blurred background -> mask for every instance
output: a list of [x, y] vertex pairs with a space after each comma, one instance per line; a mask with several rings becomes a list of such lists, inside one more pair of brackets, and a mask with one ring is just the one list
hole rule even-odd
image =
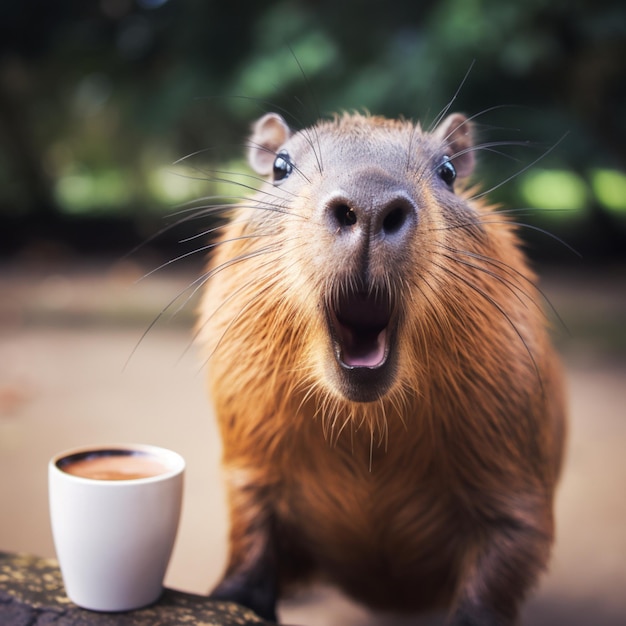
[[[185, 511], [167, 583], [185, 590], [205, 594], [219, 576], [225, 553], [226, 519], [218, 467], [219, 446], [203, 386], [201, 360], [193, 345], [194, 282], [203, 265], [202, 241], [193, 237], [212, 225], [187, 211], [241, 193], [226, 182], [237, 172], [247, 172], [242, 151], [251, 122], [267, 111], [280, 111], [296, 129], [341, 109], [420, 119], [427, 129], [447, 105], [475, 117], [479, 141], [493, 146], [480, 152], [477, 178], [495, 201], [514, 208], [530, 255], [541, 276], [543, 289], [556, 310], [554, 335], [567, 368], [572, 419], [568, 460], [558, 501], [559, 537], [552, 566], [526, 612], [524, 624], [626, 624], [626, 409], [626, 6], [622, 0], [439, 0], [380, 2], [279, 1], [103, 0], [89, 2], [29, 0], [0, 3], [0, 550], [54, 556], [46, 511], [46, 462], [57, 450], [93, 442], [138, 440], [173, 447], [185, 455], [189, 464]], [[368, 623], [367, 615], [326, 591], [285, 604], [285, 618], [307, 624]]]
[[[241, 146], [252, 120], [268, 110], [281, 110], [296, 128], [337, 110], [366, 109], [379, 114], [420, 118], [426, 127], [459, 91], [454, 107], [476, 116], [481, 141], [509, 141], [528, 145], [483, 152], [481, 178], [489, 187], [519, 174], [496, 190], [496, 199], [511, 205], [538, 208], [526, 220], [565, 237], [588, 261], [593, 258], [613, 259], [623, 255], [626, 230], [625, 8], [619, 0], [534, 0], [524, 3], [496, 0], [395, 2], [393, 10], [376, 0], [335, 3], [322, 1], [217, 3], [212, 1], [108, 0], [84, 3], [29, 0], [21, 3], [4, 2], [0, 8], [0, 242], [2, 254], [64, 247], [79, 253], [120, 249], [149, 238], [177, 204], [208, 194], [224, 193], [223, 187], [201, 175], [204, 167], [241, 168]], [[562, 247], [541, 236], [536, 252], [567, 262], [573, 259]], [[172, 164], [191, 153], [196, 155], [177, 167]]]

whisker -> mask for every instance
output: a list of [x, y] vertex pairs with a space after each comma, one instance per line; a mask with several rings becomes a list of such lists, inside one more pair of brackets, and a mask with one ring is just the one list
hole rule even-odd
[[[179, 219], [174, 222], [163, 227], [156, 232], [152, 234], [123, 255], [122, 258], [125, 259], [136, 253], [150, 243], [155, 241], [164, 234], [169, 232], [182, 225], [202, 217], [195, 214], [186, 214], [184, 218]], [[232, 208], [237, 205], [223, 205], [217, 206], [213, 205], [207, 208], [215, 208], [215, 213], [224, 212]], [[183, 213], [189, 213], [194, 209], [188, 209]], [[173, 217], [179, 215], [176, 213], [166, 217]]]
[[194, 158], [194, 157], [206, 154], [210, 152], [215, 152], [216, 148], [211, 146], [209, 147], [201, 148], [184, 156], [179, 158], [172, 162], [172, 165], [179, 165], [190, 159]]
[[[324, 170], [322, 156], [321, 145], [316, 124], [311, 129], [303, 133], [314, 154], [316, 160], [318, 172], [321, 176]], [[299, 69], [301, 75], [304, 81], [307, 92], [313, 104], [315, 119], [321, 119], [321, 114], [318, 102], [314, 91], [307, 76], [305, 71], [293, 49], [289, 47], [290, 52]], [[313, 131], [315, 142], [317, 145], [317, 151], [313, 139], [309, 139], [309, 133]]]
[[[495, 111], [499, 111], [505, 109], [520, 108], [520, 105], [508, 104], [498, 104], [486, 108], [466, 117], [464, 124], [474, 122], [478, 119], [486, 115]], [[496, 130], [512, 132], [514, 131], [519, 132], [520, 129], [507, 127], [499, 127], [482, 123], [483, 124], [477, 125], [483, 128], [492, 131]]]
[[290, 110], [274, 101], [263, 98], [238, 94], [231, 94], [229, 95], [217, 95], [197, 97], [196, 100], [206, 100], [206, 101], [223, 99], [242, 100], [254, 103], [258, 105], [261, 112], [265, 113], [269, 111], [274, 111], [279, 112], [286, 118], [295, 118]]
[[452, 253], [453, 254], [442, 254], [443, 257], [448, 259], [453, 262], [478, 271], [483, 273], [493, 278], [509, 290], [512, 294], [522, 305], [526, 307], [526, 303], [522, 297], [524, 296], [539, 308], [537, 304], [526, 291], [512, 281], [505, 278], [494, 271], [473, 263], [461, 259], [454, 255], [466, 254], [471, 257], [486, 261], [486, 257], [482, 257], [482, 255], [474, 255], [465, 251], [460, 251], [442, 244], [438, 246]]
[[246, 311], [259, 299], [268, 291], [272, 290], [273, 286], [270, 282], [270, 284], [259, 290], [252, 296], [244, 306], [242, 306], [238, 313], [232, 317], [224, 331], [207, 357], [205, 358], [198, 371], [202, 371], [220, 347], [228, 332]]
[[[184, 178], [209, 182], [215, 182], [224, 183], [235, 186], [241, 186], [256, 192], [262, 191], [261, 187], [251, 185], [246, 186], [236, 178], [248, 179], [254, 183], [258, 183], [262, 185], [266, 182], [265, 178], [255, 174], [237, 171], [217, 169], [206, 169], [195, 166], [191, 169], [194, 169], [204, 176], [200, 177], [193, 176], [189, 174], [177, 172], [171, 174]], [[224, 178], [231, 175], [234, 178]], [[287, 193], [287, 190], [281, 190]]]
[[[270, 211], [297, 217], [301, 216], [288, 210], [286, 206], [270, 202], [261, 198], [256, 198], [253, 204], [241, 204], [242, 200], [250, 202], [249, 196], [231, 197], [234, 202], [222, 204], [210, 204], [198, 206], [198, 202], [209, 202], [215, 199], [222, 199], [224, 196], [207, 196], [182, 204], [184, 208], [168, 215], [169, 218], [184, 216], [174, 222], [163, 227], [127, 252], [121, 257], [125, 259], [131, 256], [150, 243], [167, 233], [189, 222], [205, 218], [210, 215], [217, 215], [240, 208]], [[184, 243], [200, 237], [203, 233], [180, 239], [178, 243]], [[284, 199], [273, 194], [269, 196], [285, 201]]]
[[480, 296], [500, 313], [510, 326], [520, 340], [530, 360], [543, 393], [543, 382], [541, 378], [540, 371], [536, 361], [529, 346], [521, 332], [501, 305], [496, 300], [483, 290], [461, 275], [444, 265], [435, 262], [434, 264], [440, 269], [462, 283]]
[[563, 246], [577, 257], [582, 259], [582, 254], [564, 240], [553, 233], [543, 228], [533, 225], [521, 222], [511, 221], [503, 221], [499, 222], [495, 220], [481, 220], [481, 223], [486, 224], [494, 224], [503, 223], [530, 230], [540, 233], [550, 238]]
[[460, 156], [469, 152], [488, 152], [510, 160], [518, 162], [520, 159], [501, 150], [496, 150], [496, 148], [515, 147], [529, 148], [535, 146], [532, 142], [524, 140], [502, 140], [500, 141], [483, 142], [459, 151], [453, 155], [453, 157]]
[[[308, 218], [292, 211], [287, 207], [282, 207], [269, 204], [265, 206], [256, 203], [251, 205], [236, 205], [233, 207], [228, 207], [235, 209], [248, 209], [264, 211], [276, 213], [292, 218], [296, 218], [307, 221]], [[226, 224], [222, 224], [214, 228], [213, 227], [180, 240], [179, 243], [184, 243], [201, 237], [205, 235], [210, 234], [215, 230], [226, 226], [233, 223], [246, 223], [249, 219], [242, 217], [238, 220], [232, 219]], [[201, 207], [200, 209], [203, 213], [203, 214], [198, 216], [198, 219], [211, 214], [210, 207]], [[209, 209], [204, 214], [204, 211], [205, 208]]]
[[487, 195], [498, 189], [502, 186], [526, 172], [535, 166], [545, 158], [559, 146], [565, 139], [569, 133], [564, 133], [555, 143], [550, 146], [538, 157], [522, 168], [490, 188], [474, 196], [473, 199], [475, 200]]
[[[257, 234], [235, 238], [232, 238], [217, 242], [216, 246], [225, 243], [229, 243], [233, 241], [249, 239], [260, 239], [264, 237], [270, 237], [270, 234], [263, 233], [261, 234]], [[202, 287], [206, 281], [204, 281], [196, 286], [180, 307], [175, 312], [176, 315], [187, 304]], [[263, 254], [269, 253], [275, 249], [281, 247], [285, 241], [272, 244], [254, 251], [252, 252]], [[241, 259], [234, 259], [237, 260], [247, 260], [256, 256], [249, 253], [251, 255]], [[279, 256], [272, 259], [273, 262], [280, 260], [283, 256]], [[260, 265], [260, 267], [264, 267], [268, 265], [269, 261]], [[214, 269], [221, 271], [223, 264]], [[233, 296], [229, 296], [224, 302], [228, 301]]]
[[[207, 196], [196, 198], [193, 200], [178, 205], [179, 209], [167, 214], [166, 218], [177, 218], [180, 216], [184, 216], [189, 219], [182, 218], [181, 221], [189, 221], [205, 216], [200, 212], [205, 209], [207, 213], [212, 212], [216, 213], [225, 212], [238, 206], [240, 201], [249, 200], [247, 196], [226, 196]], [[229, 202], [214, 203], [216, 200], [228, 200]]]
[[188, 243], [197, 239], [202, 238], [207, 238], [210, 236], [223, 229], [226, 229], [230, 224], [234, 224], [247, 223], [248, 219], [240, 219], [234, 220], [203, 230], [200, 232], [189, 236], [179, 240], [179, 243]]
[[[161, 264], [157, 267], [149, 271], [136, 281], [137, 282], [144, 280], [159, 271], [173, 264], [191, 256], [210, 250], [218, 246], [236, 241], [246, 240], [258, 238], [265, 236], [271, 236], [268, 234], [263, 234], [253, 233], [255, 234], [244, 235], [221, 240], [212, 241], [211, 243], [194, 249], [180, 255]], [[227, 226], [223, 225], [212, 230], [214, 231]], [[183, 242], [189, 240], [185, 239]]]
[[[497, 141], [485, 142], [467, 147], [459, 150], [450, 156], [451, 160], [469, 153], [476, 152], [489, 152], [512, 161], [519, 162], [519, 158], [500, 150], [496, 150], [496, 148], [509, 147], [520, 147], [525, 148], [536, 147], [532, 142], [524, 140], [499, 140]], [[559, 140], [539, 157], [532, 162], [488, 190], [474, 196], [473, 199], [477, 199], [490, 193], [523, 173], [535, 165], [552, 151], [568, 135], [563, 135]], [[435, 175], [440, 165], [436, 165], [430, 168], [428, 179]]]
[[[479, 224], [484, 225], [494, 224], [509, 225], [538, 232], [552, 239], [562, 245], [579, 258], [583, 256], [574, 248], [565, 241], [553, 233], [540, 227], [522, 222], [513, 221], [506, 219], [501, 220], [482, 218], [478, 221], [466, 221], [430, 229], [432, 231], [450, 231], [458, 229], [465, 229], [475, 227]], [[506, 213], [506, 211], [497, 211], [492, 214], [496, 216], [501, 213]], [[521, 209], [525, 211], [530, 209]]]
[[[246, 145], [249, 148], [254, 148], [257, 150], [276, 156], [278, 156], [278, 152], [274, 151], [267, 147], [252, 141], [248, 141]], [[304, 172], [295, 163], [291, 162], [291, 165], [296, 172], [308, 183], [311, 182]], [[291, 195], [296, 196], [296, 194], [289, 192]], [[282, 189], [281, 189], [281, 191], [287, 191]]]
[[[179, 362], [184, 357], [189, 350], [196, 342], [202, 333], [204, 328], [219, 311], [223, 307], [228, 304], [231, 300], [239, 295], [255, 283], [255, 279], [251, 279], [234, 291], [230, 293], [228, 297], [221, 301], [219, 305], [203, 323], [200, 327], [197, 328], [187, 346], [179, 358]], [[203, 287], [206, 281], [204, 281], [194, 289], [194, 293]], [[221, 343], [221, 337], [211, 354], [215, 352]], [[230, 323], [224, 332], [224, 335], [230, 327]], [[205, 363], [209, 360], [208, 358]]]
[[561, 213], [561, 214], [570, 212], [570, 209], [559, 209], [549, 208], [551, 209], [528, 207], [514, 207], [510, 208], [496, 208], [493, 212], [494, 215], [508, 215], [531, 216], [537, 215], [539, 213], [543, 214], [548, 213], [552, 214], [557, 213]]
[[378, 447], [380, 447], [384, 444], [384, 449], [386, 453], [388, 449], [388, 445], [389, 427], [388, 420], [386, 412], [386, 405], [382, 397], [379, 401], [380, 409], [380, 415], [378, 415], [377, 424], [380, 420], [380, 431], [378, 443]]
[[[182, 290], [163, 307], [143, 332], [136, 344], [131, 351], [123, 367], [124, 371], [132, 358], [149, 333], [163, 317], [185, 293], [191, 291], [191, 295], [186, 299], [187, 303], [200, 288], [209, 280], [221, 271], [232, 265], [269, 252], [275, 246], [268, 246], [254, 251], [239, 255], [204, 273], [193, 281], [186, 287]], [[153, 270], [148, 275], [153, 273], [158, 270]]]
[[[266, 190], [260, 188], [240, 181], [219, 176], [203, 177], [196, 177], [188, 175], [183, 176], [192, 180], [199, 180], [207, 182], [228, 184], [239, 187], [255, 194], [262, 193], [267, 196], [283, 200], [285, 199], [273, 193], [270, 193]], [[265, 179], [258, 177], [251, 176], [249, 177], [260, 182], [265, 182]], [[295, 197], [295, 194], [284, 189], [280, 191]], [[215, 170], [216, 173], [223, 174], [230, 174], [230, 172]], [[250, 198], [244, 195], [244, 199], [248, 199]]]
[[419, 123], [417, 122], [412, 125], [407, 148], [406, 163], [405, 167], [406, 171], [410, 171], [412, 158], [416, 151], [413, 146], [416, 139], [419, 135], [420, 131]]
[[[237, 171], [217, 169], [206, 169], [199, 166], [193, 166], [192, 169], [194, 169], [202, 176], [192, 176], [191, 174], [178, 172], [171, 172], [172, 174], [186, 179], [195, 180], [211, 183], [221, 183], [240, 187], [250, 192], [257, 193], [263, 192], [268, 196], [279, 198], [279, 196], [269, 193], [268, 189], [263, 190], [262, 186], [267, 182], [266, 178], [256, 175], [258, 174]], [[249, 148], [253, 147], [276, 156], [276, 152], [271, 150], [266, 147], [251, 141], [247, 141], [244, 145]], [[309, 181], [304, 172], [294, 165], [294, 169], [309, 183]], [[298, 195], [286, 189], [281, 189], [281, 193], [294, 197]], [[246, 184], [236, 178], [251, 180], [259, 185]], [[249, 200], [249, 195], [234, 199], [245, 200]], [[181, 158], [173, 164], [180, 164]]]
[[[204, 284], [219, 272], [236, 263], [247, 260], [282, 249], [287, 241], [295, 241], [299, 237], [294, 237], [289, 240], [284, 239], [264, 248], [253, 251], [249, 254], [240, 256], [229, 260], [217, 267], [213, 268], [199, 279], [202, 281], [194, 288], [194, 293], [203, 287]], [[248, 307], [250, 303], [254, 301], [269, 288], [274, 288], [278, 281], [279, 275], [278, 270], [274, 270], [274, 274], [267, 274], [266, 276], [271, 282], [260, 292], [254, 293], [252, 297], [249, 301], [231, 321], [219, 340], [201, 367], [206, 365], [221, 343], [227, 331]], [[235, 292], [228, 296], [208, 318], [204, 320], [202, 326], [196, 330], [191, 342], [192, 345], [202, 331], [204, 327], [220, 309], [223, 306], [235, 296], [246, 288], [256, 284], [256, 280], [251, 280]], [[274, 256], [259, 267], [265, 267], [271, 264], [275, 264], [285, 258], [290, 252], [284, 252], [284, 253]], [[304, 241], [302, 245], [307, 245]], [[193, 292], [189, 297], [193, 297]]]
[[[340, 437], [343, 432], [348, 424], [352, 423], [352, 414], [347, 414], [341, 424], [334, 438], [334, 445], [337, 445]], [[335, 411], [335, 412], [338, 417], [338, 412]]]
[[[519, 278], [531, 286], [541, 297], [544, 303], [546, 304], [561, 326], [568, 332], [567, 326], [555, 307], [546, 294], [536, 283], [523, 273], [500, 260], [482, 255], [478, 253], [472, 253], [468, 251], [460, 250], [452, 250], [455, 252], [473, 257], [500, 268], [510, 276]], [[539, 307], [538, 303], [534, 303]], [[533, 302], [535, 301], [530, 297]]]
[[469, 76], [476, 62], [475, 60], [472, 60], [469, 67], [460, 83], [452, 97], [449, 101], [435, 118], [428, 128], [429, 133], [433, 131], [441, 122], [449, 112], [452, 106], [457, 99]]
[[164, 262], [146, 273], [137, 280], [136, 283], [144, 280], [161, 270], [175, 263], [192, 256], [209, 250], [219, 244], [214, 242], [179, 255], [179, 256]]

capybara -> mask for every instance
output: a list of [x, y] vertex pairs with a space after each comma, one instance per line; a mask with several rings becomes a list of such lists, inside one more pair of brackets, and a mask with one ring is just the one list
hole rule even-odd
[[550, 342], [540, 296], [513, 224], [469, 184], [477, 150], [472, 122], [462, 114], [450, 114], [430, 133], [411, 121], [347, 113], [293, 133], [280, 115], [269, 113], [256, 122], [249, 141], [249, 162], [258, 175], [248, 196], [232, 206], [209, 261], [198, 331], [206, 351], [209, 386], [221, 433], [231, 521], [229, 558], [224, 576], [211, 595], [245, 604], [264, 618], [275, 620], [277, 599], [293, 585], [321, 579], [374, 610], [408, 612], [447, 608], [452, 626], [515, 625], [521, 603], [548, 561], [554, 532], [553, 499], [563, 453], [565, 414], [559, 363]]

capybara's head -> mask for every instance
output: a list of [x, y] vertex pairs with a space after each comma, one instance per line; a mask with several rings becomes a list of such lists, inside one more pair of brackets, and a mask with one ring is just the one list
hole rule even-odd
[[[474, 167], [473, 127], [464, 115], [451, 114], [429, 133], [415, 123], [347, 113], [293, 134], [281, 116], [270, 112], [255, 123], [248, 145], [249, 162], [260, 178], [243, 186], [256, 192], [234, 207], [233, 215], [215, 252], [209, 274], [213, 284], [204, 299], [201, 322], [211, 355], [224, 350], [246, 355], [238, 379], [242, 384], [260, 385], [247, 370], [261, 371], [267, 361], [275, 383], [280, 377], [284, 393], [298, 392], [306, 397], [352, 403], [371, 403], [387, 398], [397, 405], [407, 393], [418, 394], [426, 371], [432, 372], [436, 361], [460, 362], [490, 348], [481, 331], [489, 325], [499, 341], [519, 341], [514, 315], [508, 310], [513, 294], [516, 303], [529, 298], [524, 292], [526, 278], [513, 268], [521, 258], [510, 225], [480, 201], [473, 200], [466, 182]], [[268, 382], [268, 393], [278, 393]]]
[[256, 123], [249, 145], [249, 161], [256, 172], [270, 179], [264, 200], [285, 215], [281, 220], [285, 280], [294, 283], [284, 297], [294, 300], [293, 305], [312, 330], [308, 358], [327, 387], [353, 401], [366, 402], [382, 397], [397, 382], [399, 361], [413, 357], [404, 336], [413, 331], [407, 310], [415, 317], [415, 307], [423, 307], [440, 287], [442, 248], [450, 233], [446, 230], [456, 225], [473, 223], [478, 219], [464, 199], [455, 193], [455, 180], [467, 177], [473, 169], [472, 128], [466, 117], [456, 114], [446, 119], [432, 135], [412, 123], [358, 115], [346, 115], [293, 135], [280, 115], [267, 114]]

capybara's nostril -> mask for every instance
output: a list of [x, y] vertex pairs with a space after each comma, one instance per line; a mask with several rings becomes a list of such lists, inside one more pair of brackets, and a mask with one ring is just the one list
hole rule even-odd
[[401, 194], [394, 194], [391, 199], [370, 205], [357, 201], [353, 201], [344, 197], [334, 198], [327, 205], [327, 212], [332, 229], [348, 230], [358, 225], [361, 232], [374, 239], [389, 236], [402, 235], [414, 221], [417, 212], [413, 201]]
[[409, 198], [403, 195], [399, 195], [386, 202], [381, 204], [374, 209], [372, 220], [372, 237], [404, 237], [410, 230], [410, 226], [415, 223], [415, 219], [417, 215], [416, 207], [413, 201]]
[[382, 231], [386, 234], [393, 234], [397, 232], [402, 228], [406, 221], [406, 213], [403, 207], [399, 206], [394, 206], [383, 219], [382, 224]]
[[340, 227], [350, 227], [357, 223], [357, 215], [354, 209], [347, 204], [342, 202], [339, 202], [333, 205], [332, 210], [335, 220]]

